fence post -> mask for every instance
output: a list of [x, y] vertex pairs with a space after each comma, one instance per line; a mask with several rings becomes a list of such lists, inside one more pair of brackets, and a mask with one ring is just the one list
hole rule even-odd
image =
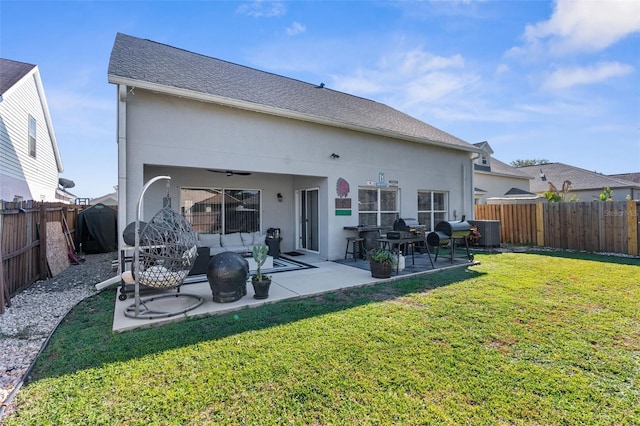
[[[8, 308], [11, 306], [10, 297], [8, 289], [8, 284], [5, 283], [5, 279], [3, 263], [2, 256], [2, 248], [0, 244], [0, 314], [4, 314], [5, 304]], [[1, 221], [1, 215], [0, 218]]]
[[2, 232], [4, 216], [3, 211], [3, 203], [0, 199], [0, 314], [4, 314], [5, 300], [5, 288], [6, 288], [4, 276], [4, 268], [3, 264], [4, 264], [2, 253], [2, 243], [3, 245], [2, 237], [3, 233]]
[[40, 279], [44, 279], [48, 278], [48, 270], [46, 246], [47, 237], [46, 233], [47, 223], [46, 213], [47, 211], [45, 203], [41, 203], [40, 206], [39, 235], [39, 249]]
[[638, 216], [638, 207], [636, 201], [627, 201], [626, 206], [625, 212], [627, 223], [627, 251], [629, 255], [637, 256], [640, 255], [638, 244], [638, 224], [640, 219]]
[[545, 244], [544, 233], [545, 235], [544, 224], [544, 203], [536, 203], [536, 242], [537, 246], [544, 246]]

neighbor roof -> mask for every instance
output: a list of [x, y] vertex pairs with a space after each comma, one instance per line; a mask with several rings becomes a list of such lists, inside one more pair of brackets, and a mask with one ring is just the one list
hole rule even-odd
[[[495, 174], [512, 177], [524, 179], [531, 179], [531, 177], [526, 173], [518, 169], [500, 161], [495, 158], [491, 157], [490, 162], [490, 174]], [[479, 169], [475, 171], [481, 172]]]
[[[640, 185], [634, 182], [612, 177], [561, 163], [551, 163], [542, 165], [520, 167], [517, 169], [526, 173], [533, 178], [530, 184], [530, 191], [537, 193], [548, 191], [550, 181], [559, 189], [565, 180], [571, 181], [571, 190], [601, 190], [606, 187], [613, 188], [640, 188]], [[545, 174], [545, 180], [542, 180], [541, 173]]]
[[321, 85], [312, 84], [198, 54], [152, 41], [118, 33], [112, 51], [108, 71], [109, 82], [238, 107], [261, 112], [403, 139], [469, 151], [478, 152], [476, 147], [456, 137], [381, 103], [329, 89]]
[[612, 174], [611, 173], [610, 177], [617, 179], [621, 179], [634, 182], [636, 183], [640, 183], [640, 172], [635, 172], [633, 173]]
[[517, 196], [521, 195], [525, 195], [529, 196], [536, 195], [528, 191], [513, 187], [511, 189], [507, 191], [504, 195], [508, 196], [517, 195]]
[[0, 96], [4, 95], [8, 89], [14, 85], [34, 68], [36, 65], [0, 58]]

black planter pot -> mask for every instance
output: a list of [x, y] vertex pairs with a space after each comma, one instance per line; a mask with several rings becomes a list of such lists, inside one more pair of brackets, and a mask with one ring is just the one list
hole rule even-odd
[[381, 262], [370, 261], [370, 268], [372, 277], [377, 278], [390, 278], [392, 271], [392, 263], [388, 262], [379, 263]]
[[253, 278], [252, 279], [252, 283], [254, 290], [254, 299], [264, 299], [268, 298], [271, 283], [271, 279], [263, 278], [261, 282]]

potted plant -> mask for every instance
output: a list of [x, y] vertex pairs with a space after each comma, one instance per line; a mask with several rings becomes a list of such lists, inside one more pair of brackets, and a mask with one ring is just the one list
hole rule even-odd
[[369, 261], [372, 277], [377, 278], [389, 278], [391, 274], [396, 257], [391, 251], [380, 248], [375, 248], [369, 252]]
[[267, 258], [268, 254], [268, 246], [264, 245], [255, 245], [252, 250], [252, 254], [257, 266], [256, 273], [252, 275], [251, 281], [254, 289], [254, 298], [259, 299], [264, 299], [268, 297], [269, 290], [271, 282], [271, 277], [267, 275], [263, 275], [261, 269]]
[[470, 245], [474, 246], [478, 246], [479, 245], [479, 241], [482, 235], [481, 234], [478, 229], [476, 225], [471, 225], [470, 228], [470, 233], [467, 238]]

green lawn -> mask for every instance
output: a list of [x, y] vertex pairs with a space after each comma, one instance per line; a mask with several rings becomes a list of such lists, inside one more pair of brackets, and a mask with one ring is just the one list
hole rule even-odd
[[258, 425], [419, 424], [640, 425], [640, 261], [590, 255], [508, 254], [478, 254], [479, 266], [334, 293], [316, 298], [284, 302], [221, 316], [187, 320], [157, 328], [114, 334], [111, 330], [114, 290], [108, 290], [81, 303], [62, 323], [34, 368], [31, 382], [22, 388], [16, 399], [18, 410], [5, 420], [5, 425], [86, 424], [149, 425], [253, 424]]

